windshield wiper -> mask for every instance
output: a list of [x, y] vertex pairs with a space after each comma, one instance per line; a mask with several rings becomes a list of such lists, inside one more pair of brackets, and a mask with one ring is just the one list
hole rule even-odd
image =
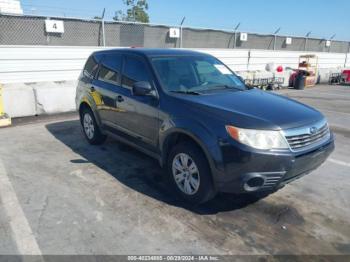
[[233, 86], [227, 85], [217, 85], [213, 87], [220, 89], [222, 88], [227, 89], [232, 89], [242, 91], [246, 90], [244, 89]]
[[191, 91], [184, 91], [178, 90], [176, 91], [171, 91], [169, 92], [176, 93], [184, 94], [195, 95], [200, 95], [200, 93], [199, 92]]

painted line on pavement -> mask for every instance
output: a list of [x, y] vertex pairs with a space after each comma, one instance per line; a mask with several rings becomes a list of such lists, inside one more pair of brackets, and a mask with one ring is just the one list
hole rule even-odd
[[37, 243], [30, 226], [21, 207], [16, 194], [10, 180], [8, 176], [5, 167], [0, 159], [0, 192], [1, 204], [9, 220], [9, 224], [11, 229], [13, 239], [16, 243], [17, 249], [20, 255], [42, 255], [41, 251]]
[[322, 112], [325, 112], [334, 113], [339, 115], [340, 114], [348, 116], [350, 116], [350, 113], [335, 111], [323, 109], [319, 107]]
[[333, 163], [336, 164], [348, 167], [350, 167], [350, 163], [346, 163], [346, 162], [330, 158], [329, 157], [328, 161]]

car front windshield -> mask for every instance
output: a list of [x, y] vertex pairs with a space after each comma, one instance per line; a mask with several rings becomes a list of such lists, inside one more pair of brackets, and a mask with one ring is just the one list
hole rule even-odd
[[164, 89], [171, 92], [187, 93], [189, 94], [205, 92], [209, 92], [226, 89], [235, 90], [246, 90], [246, 86], [240, 78], [229, 70], [221, 61], [209, 56], [175, 56], [152, 58], [153, 65], [159, 77]]

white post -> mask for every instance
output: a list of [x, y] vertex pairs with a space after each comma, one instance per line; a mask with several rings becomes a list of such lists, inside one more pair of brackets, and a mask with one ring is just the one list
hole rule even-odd
[[350, 51], [350, 41], [348, 44], [348, 48], [345, 58], [344, 68], [346, 68], [346, 66], [348, 62], [348, 58]]
[[182, 39], [183, 35], [182, 30], [182, 24], [180, 27], [180, 48], [182, 48], [182, 41], [183, 37]]
[[101, 20], [102, 24], [102, 35], [103, 47], [107, 46], [106, 45], [105, 30], [105, 20], [104, 22], [105, 13], [106, 9], [104, 7]]
[[308, 42], [308, 39], [311, 33], [311, 31], [307, 33], [305, 37], [305, 40], [304, 51], [306, 51]]
[[237, 31], [240, 26], [241, 23], [239, 22], [236, 26], [234, 30], [234, 48], [236, 48], [237, 36]]
[[277, 49], [276, 48], [277, 33], [281, 30], [281, 27], [277, 29], [274, 33], [274, 39], [273, 50]]
[[237, 40], [236, 39], [237, 33], [235, 29], [234, 34], [234, 48], [236, 48], [236, 42]]
[[183, 18], [180, 24], [180, 48], [184, 47], [183, 46], [183, 25], [186, 18], [187, 17], [183, 17]]
[[106, 46], [105, 31], [105, 26], [104, 17], [102, 20], [102, 30], [103, 44], [104, 48]]

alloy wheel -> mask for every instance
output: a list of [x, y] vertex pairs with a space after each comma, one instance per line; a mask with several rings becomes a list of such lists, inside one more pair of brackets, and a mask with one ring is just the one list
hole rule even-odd
[[190, 156], [184, 153], [180, 153], [174, 157], [172, 164], [172, 170], [173, 176], [177, 186], [181, 191], [187, 195], [194, 195], [198, 191], [200, 183], [200, 177], [198, 168], [196, 164]]
[[94, 123], [92, 118], [90, 114], [86, 113], [84, 116], [83, 121], [84, 131], [86, 135], [89, 139], [93, 139], [95, 130]]

